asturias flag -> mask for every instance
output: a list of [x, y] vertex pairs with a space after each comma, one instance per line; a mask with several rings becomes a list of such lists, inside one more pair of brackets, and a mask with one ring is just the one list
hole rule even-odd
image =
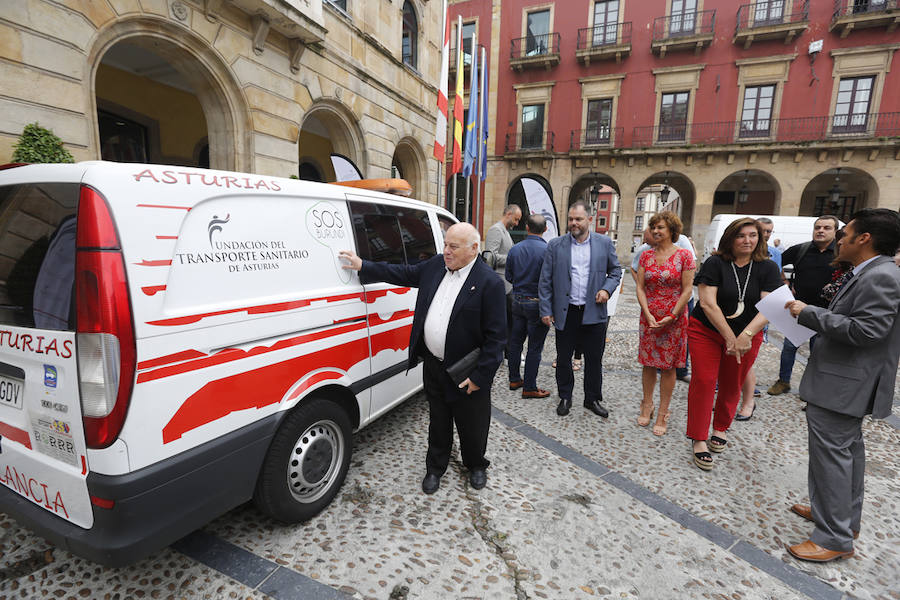
[[447, 139], [449, 60], [450, 28], [447, 0], [443, 0], [444, 38], [441, 56], [441, 68], [437, 101], [438, 112], [435, 132], [434, 157], [442, 163], [445, 159], [446, 143]]
[[462, 140], [463, 136], [462, 132], [463, 126], [462, 122], [464, 114], [463, 105], [463, 98], [464, 88], [463, 83], [464, 71], [462, 41], [462, 19], [458, 16], [457, 39], [457, 55], [456, 86], [453, 107], [453, 137], [452, 158], [450, 174], [455, 174], [460, 172], [462, 167]]

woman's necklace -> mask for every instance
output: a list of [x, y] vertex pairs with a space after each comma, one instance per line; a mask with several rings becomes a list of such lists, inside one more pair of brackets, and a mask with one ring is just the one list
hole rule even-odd
[[748, 272], [745, 281], [743, 289], [741, 289], [741, 285], [738, 276], [736, 267], [734, 262], [731, 262], [732, 269], [735, 277], [738, 293], [738, 301], [736, 311], [732, 315], [725, 317], [728, 319], [733, 319], [741, 315], [744, 310], [744, 298], [747, 290], [752, 269], [753, 260], [749, 262]]

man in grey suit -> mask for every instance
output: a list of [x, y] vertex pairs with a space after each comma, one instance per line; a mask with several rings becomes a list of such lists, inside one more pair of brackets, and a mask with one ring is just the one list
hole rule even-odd
[[786, 306], [799, 323], [817, 332], [818, 336], [800, 385], [800, 394], [806, 400], [809, 441], [809, 464], [808, 481], [810, 506], [795, 504], [790, 510], [816, 524], [809, 540], [787, 548], [791, 555], [801, 560], [825, 562], [853, 555], [853, 539], [859, 534], [864, 491], [865, 450], [862, 434], [862, 420], [867, 413], [879, 419], [890, 416], [900, 349], [900, 271], [892, 259], [900, 244], [900, 214], [888, 209], [865, 209], [854, 214], [838, 244], [838, 258], [854, 265], [853, 276], [836, 294], [827, 308], [812, 306], [799, 301], [788, 302]]
[[517, 205], [511, 204], [505, 207], [501, 219], [490, 227], [487, 232], [484, 246], [486, 250], [491, 252], [492, 265], [506, 284], [507, 295], [513, 286], [504, 280], [505, 266], [508, 253], [513, 246], [513, 240], [508, 230], [518, 225], [522, 215], [521, 209]]
[[620, 283], [622, 274], [613, 243], [609, 237], [591, 231], [592, 217], [590, 208], [583, 201], [577, 201], [570, 206], [568, 213], [568, 235], [557, 237], [550, 241], [545, 253], [538, 287], [541, 318], [546, 326], [555, 325], [557, 358], [556, 379], [560, 401], [556, 411], [559, 416], [566, 416], [570, 411], [574, 386], [572, 358], [577, 343], [584, 351], [584, 407], [605, 419], [609, 413], [602, 403], [602, 359], [605, 347], [608, 316], [606, 304]]

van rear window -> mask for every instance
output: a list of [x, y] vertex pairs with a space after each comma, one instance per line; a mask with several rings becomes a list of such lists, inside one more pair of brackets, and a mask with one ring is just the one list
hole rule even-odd
[[0, 324], [56, 330], [75, 330], [75, 322], [73, 297], [75, 249], [75, 219], [79, 188], [78, 184], [66, 183], [46, 183], [0, 186]]

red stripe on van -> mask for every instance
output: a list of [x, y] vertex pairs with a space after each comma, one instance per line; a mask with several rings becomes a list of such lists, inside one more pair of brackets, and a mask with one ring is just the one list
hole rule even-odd
[[207, 356], [205, 353], [193, 349], [150, 359], [138, 363], [137, 369], [142, 370], [164, 365]]
[[162, 205], [142, 204], [138, 204], [136, 207], [149, 208], [172, 209], [190, 211], [192, 207], [178, 206]]
[[301, 344], [342, 334], [366, 329], [366, 323], [361, 322], [311, 333], [279, 341], [269, 347], [263, 346], [255, 347], [248, 351], [233, 348], [224, 350], [214, 355], [195, 360], [161, 368], [151, 371], [140, 373], [137, 378], [137, 384], [189, 372], [238, 360], [245, 358], [288, 348]]
[[192, 324], [209, 317], [238, 313], [245, 311], [249, 314], [262, 314], [285, 311], [309, 306], [314, 302], [326, 301], [333, 302], [356, 299], [364, 300], [364, 293], [354, 293], [349, 294], [292, 301], [258, 306], [244, 307], [213, 312], [185, 316], [146, 322], [147, 325], [162, 326], [176, 326]]
[[409, 348], [409, 341], [412, 324], [408, 325], [399, 327], [382, 332], [377, 333], [371, 336], [371, 350], [373, 357], [383, 350], [394, 350], [399, 351]]
[[364, 301], [369, 304], [373, 303], [378, 299], [386, 296], [390, 292], [398, 295], [402, 295], [410, 291], [411, 287], [397, 287], [399, 288], [394, 288], [382, 290], [369, 291], [365, 292], [365, 296]]
[[33, 449], [32, 448], [28, 432], [0, 421], [0, 436], [17, 442], [29, 449]]
[[183, 434], [235, 412], [254, 408], [258, 409], [280, 402], [292, 385], [296, 383], [298, 373], [308, 372], [326, 366], [347, 371], [351, 366], [368, 358], [369, 348], [368, 338], [361, 338], [323, 350], [209, 382], [186, 400], [162, 430], [163, 443], [167, 444], [181, 438]]
[[171, 266], [172, 262], [172, 259], [164, 260], [147, 260], [145, 259], [138, 263], [132, 263], [138, 266]]
[[155, 286], [147, 286], [140, 288], [145, 295], [152, 296], [159, 292], [166, 290], [166, 285], [159, 285]]
[[179, 236], [166, 236], [158, 235], [157, 234], [156, 239], [161, 240], [177, 240]]
[[403, 310], [394, 313], [392, 316], [387, 319], [383, 319], [376, 314], [369, 315], [368, 322], [370, 326], [375, 326], [415, 316], [414, 315], [414, 311], [410, 310]]

